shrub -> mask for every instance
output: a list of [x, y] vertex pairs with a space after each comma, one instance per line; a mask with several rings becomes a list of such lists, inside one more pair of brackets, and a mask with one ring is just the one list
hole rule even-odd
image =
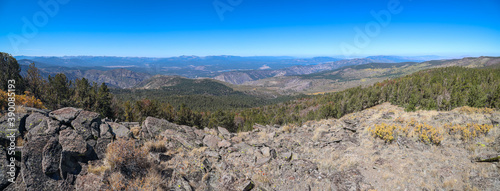
[[295, 125], [291, 124], [287, 124], [283, 126], [283, 131], [286, 132], [290, 133], [294, 131], [293, 130], [297, 127]]
[[127, 182], [121, 173], [117, 172], [115, 172], [111, 174], [108, 180], [109, 181], [109, 185], [111, 188], [111, 190], [125, 190], [126, 188], [126, 182]]
[[415, 125], [414, 132], [415, 132], [419, 140], [423, 141], [421, 142], [432, 144], [439, 145], [443, 139], [443, 136], [439, 133], [438, 129], [432, 126], [425, 123], [423, 124], [418, 123], [416, 124]]
[[458, 112], [469, 114], [475, 113], [486, 114], [490, 114], [494, 112], [495, 110], [491, 108], [478, 108], [466, 106], [459, 108]]
[[130, 130], [133, 134], [133, 136], [137, 138], [140, 137], [141, 128], [139, 126], [135, 126], [130, 129]]
[[107, 165], [99, 165], [95, 166], [91, 164], [89, 164], [87, 171], [94, 174], [99, 175], [103, 174], [105, 171], [110, 169], [111, 168]]
[[145, 170], [150, 166], [147, 160], [147, 156], [148, 152], [135, 145], [135, 141], [131, 140], [119, 139], [109, 144], [106, 153], [106, 161], [112, 170], [117, 170], [121, 171], [124, 175], [133, 177], [137, 175], [143, 175]]
[[417, 123], [415, 119], [411, 119], [406, 126], [397, 125], [393, 124], [389, 125], [384, 123], [377, 124], [372, 128], [368, 129], [374, 137], [378, 137], [384, 140], [388, 143], [392, 142], [395, 138], [400, 135], [406, 137], [410, 137], [410, 127], [413, 127], [413, 134], [421, 141], [425, 143], [433, 144], [438, 145], [440, 144], [443, 138], [442, 136], [436, 128], [430, 125]]
[[393, 125], [395, 124], [390, 125], [383, 123], [379, 124], [377, 124], [373, 127], [375, 128], [369, 128], [368, 130], [372, 133], [374, 137], [378, 137], [384, 140], [389, 143], [393, 141], [395, 136], [396, 130], [400, 130], [404, 135], [405, 133], [403, 132], [407, 132], [407, 130], [399, 125]]
[[167, 150], [166, 145], [166, 141], [161, 140], [159, 141], [155, 140], [153, 141], [149, 141], [144, 144], [145, 149], [149, 152], [156, 152], [160, 153], [168, 151]]
[[482, 125], [474, 124], [470, 124], [470, 123], [464, 126], [459, 124], [451, 124], [451, 123], [445, 125], [445, 129], [447, 129], [450, 135], [451, 134], [456, 134], [460, 135], [462, 140], [467, 141], [468, 141], [481, 135], [486, 135], [493, 127], [493, 125], [484, 124]]
[[[36, 99], [30, 92], [26, 91], [24, 93], [26, 94], [22, 95], [15, 95], [15, 101], [16, 105], [20, 105], [24, 106], [37, 108], [42, 109], [46, 109], [46, 108], [43, 104], [40, 99]], [[7, 105], [8, 101], [8, 94], [6, 91], [0, 90], [0, 106], [2, 110], [6, 109], [5, 106]]]

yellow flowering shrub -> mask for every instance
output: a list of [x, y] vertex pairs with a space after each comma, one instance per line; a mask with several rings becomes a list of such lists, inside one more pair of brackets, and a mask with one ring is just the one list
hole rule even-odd
[[[432, 144], [439, 145], [443, 139], [442, 133], [439, 133], [438, 129], [430, 125], [426, 124], [417, 123], [415, 119], [412, 118], [408, 123], [404, 126], [393, 124], [389, 125], [384, 123], [377, 124], [372, 128], [368, 129], [374, 137], [377, 137], [382, 139], [389, 143], [393, 141], [396, 137], [400, 135], [406, 137], [410, 137], [410, 135], [415, 137], [422, 142]], [[414, 130], [410, 131], [411, 127]]]
[[484, 114], [490, 114], [494, 112], [495, 110], [491, 108], [477, 108], [466, 106], [459, 108], [458, 112], [469, 114], [475, 113]]
[[387, 142], [392, 142], [396, 136], [400, 134], [404, 136], [408, 136], [408, 127], [402, 127], [399, 125], [392, 124], [390, 125], [383, 123], [379, 124], [377, 124], [372, 128], [367, 129], [371, 132], [374, 137], [378, 137], [386, 141]]
[[443, 139], [443, 135], [440, 134], [438, 130], [438, 129], [433, 126], [429, 125], [425, 123], [424, 124], [418, 123], [416, 123], [414, 129], [415, 134], [418, 138], [420, 140], [425, 143], [439, 145]]
[[460, 135], [462, 140], [467, 141], [468, 141], [477, 137], [481, 135], [486, 135], [493, 127], [493, 125], [484, 124], [480, 125], [476, 124], [469, 124], [471, 123], [464, 125], [457, 124], [453, 124], [449, 123], [451, 124], [445, 124], [445, 129], [447, 129], [450, 135], [451, 134], [456, 134]]
[[[45, 107], [40, 99], [36, 99], [30, 92], [26, 91], [25, 90], [24, 95], [15, 95], [15, 102], [16, 106], [24, 106], [37, 108], [42, 109], [46, 109], [46, 107]], [[8, 92], [1, 90], [0, 91], [0, 107], [3, 111], [4, 110], [8, 107], [8, 101], [9, 95], [8, 97]]]

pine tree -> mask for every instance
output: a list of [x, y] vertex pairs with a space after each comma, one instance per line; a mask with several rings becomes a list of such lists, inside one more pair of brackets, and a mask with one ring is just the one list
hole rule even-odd
[[24, 80], [20, 74], [21, 70], [19, 65], [16, 59], [9, 54], [1, 52], [0, 53], [0, 89], [6, 91], [8, 91], [8, 85], [9, 80], [14, 80], [15, 82], [15, 87], [16, 93], [20, 95], [24, 92], [25, 88]]
[[36, 67], [34, 62], [29, 65], [29, 68], [26, 76], [25, 78], [26, 86], [26, 90], [30, 92], [38, 99], [42, 99], [44, 93], [43, 90], [46, 89], [46, 82], [41, 76], [39, 71]]
[[72, 91], [71, 91], [70, 87], [72, 82], [67, 79], [65, 74], [60, 73], [51, 78], [50, 74], [48, 78], [49, 80], [49, 90], [45, 95], [47, 97], [43, 100], [47, 100], [49, 105], [51, 109], [57, 109], [63, 107], [69, 106], [71, 103], [71, 99], [70, 101]]
[[91, 96], [92, 92], [92, 88], [89, 83], [87, 79], [83, 78], [81, 79], [76, 79], [75, 88], [75, 93], [73, 97], [74, 103], [75, 101], [76, 106], [90, 111], [93, 105]]
[[99, 88], [98, 91], [96, 100], [95, 105], [96, 111], [102, 115], [100, 116], [107, 117], [112, 117], [112, 111], [111, 107], [112, 101], [112, 94], [110, 93], [108, 88], [106, 84], [104, 83], [102, 83]]
[[133, 109], [132, 105], [130, 101], [126, 101], [123, 105], [124, 116], [124, 120], [130, 122], [135, 121], [134, 112], [133, 114]]

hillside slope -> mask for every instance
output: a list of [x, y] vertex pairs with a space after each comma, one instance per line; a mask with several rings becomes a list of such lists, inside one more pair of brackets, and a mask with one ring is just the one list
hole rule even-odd
[[124, 102], [129, 101], [133, 102], [146, 99], [159, 101], [163, 103], [168, 103], [177, 108], [184, 105], [191, 109], [204, 112], [222, 110], [231, 111], [245, 108], [249, 108], [272, 104], [290, 100], [292, 96], [283, 96], [277, 97], [272, 93], [261, 91], [257, 92], [247, 91], [240, 91], [236, 90], [222, 82], [211, 79], [193, 79], [177, 76], [171, 76], [157, 75], [139, 83], [132, 88], [128, 89], [112, 89], [111, 91], [116, 97], [120, 101]]
[[479, 57], [475, 58], [469, 58], [446, 60], [438, 60], [422, 62], [380, 63], [370, 63], [346, 66], [333, 70], [322, 71], [305, 75], [285, 76], [272, 77], [263, 79], [245, 82], [241, 85], [259, 88], [272, 91], [276, 91], [281, 94], [286, 95], [301, 93], [305, 93], [314, 94], [338, 91], [362, 85], [370, 85], [384, 80], [390, 78], [398, 77], [414, 73], [421, 70], [454, 66], [460, 66], [470, 68], [494, 68], [500, 65], [500, 57]]
[[[403, 108], [385, 103], [341, 118], [307, 122], [300, 126], [262, 126], [257, 124], [252, 132], [230, 133], [223, 128], [202, 130], [173, 124], [165, 120], [149, 117], [142, 123], [115, 123], [101, 119], [94, 113], [67, 107], [47, 114], [20, 114], [18, 127], [24, 139], [21, 156], [15, 163], [22, 173], [16, 173], [16, 184], [10, 184], [4, 176], [0, 177], [1, 188], [5, 190], [42, 190], [51, 189], [74, 190], [244, 190], [467, 190], [500, 190], [500, 167], [498, 159], [500, 152], [500, 111], [464, 107], [445, 112], [429, 111], [405, 112]], [[1, 129], [7, 128], [7, 118], [0, 119]], [[0, 158], [6, 159], [6, 152], [0, 152]], [[3, 142], [8, 140], [0, 137]]]
[[[53, 65], [41, 62], [35, 62], [35, 66], [40, 70], [40, 74], [43, 78], [47, 79], [49, 75], [54, 76], [59, 73], [65, 74], [69, 80], [72, 80], [84, 78], [88, 79], [90, 81], [98, 83], [105, 83], [109, 86], [117, 88], [131, 88], [144, 81], [148, 79], [152, 76], [146, 73], [141, 73], [121, 68], [119, 69], [105, 69], [107, 68], [92, 69], [80, 67], [78, 68], [73, 68]], [[29, 68], [28, 66], [34, 61], [28, 60], [23, 59], [18, 61], [22, 69], [21, 74], [25, 76]]]

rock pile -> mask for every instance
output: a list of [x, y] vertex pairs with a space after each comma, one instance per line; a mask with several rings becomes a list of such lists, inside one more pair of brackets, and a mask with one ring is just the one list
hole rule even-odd
[[[146, 145], [150, 142], [161, 143], [165, 149], [149, 150], [148, 157], [152, 169], [159, 174], [158, 181], [158, 190], [348, 190], [459, 189], [499, 190], [500, 186], [499, 162], [477, 163], [475, 159], [498, 154], [500, 137], [499, 123], [500, 112], [485, 114], [465, 114], [455, 110], [450, 112], [423, 111], [407, 113], [401, 108], [386, 104], [378, 106], [338, 119], [307, 122], [301, 126], [264, 126], [256, 124], [251, 132], [230, 133], [226, 128], [202, 129], [174, 124], [166, 120], [149, 117], [142, 123], [117, 123], [101, 120], [98, 114], [74, 108], [65, 108], [45, 114], [37, 113], [17, 115], [19, 157], [16, 162], [17, 174], [16, 183], [10, 185], [5, 176], [7, 160], [5, 148], [0, 151], [0, 189], [11, 190], [107, 190], [112, 189], [113, 176], [106, 170], [102, 173], [89, 172], [89, 164], [104, 164], [106, 149], [115, 139], [127, 139], [138, 145]], [[375, 124], [384, 123], [402, 124], [411, 119], [427, 122], [436, 126], [448, 123], [479, 123], [496, 125], [486, 136], [475, 139], [472, 144], [450, 136], [445, 138], [440, 145], [430, 145], [409, 137], [399, 137], [391, 144], [372, 136], [368, 128]], [[1, 128], [6, 129], [6, 117], [0, 119]], [[2, 134], [0, 140], [4, 146], [9, 140]]]

